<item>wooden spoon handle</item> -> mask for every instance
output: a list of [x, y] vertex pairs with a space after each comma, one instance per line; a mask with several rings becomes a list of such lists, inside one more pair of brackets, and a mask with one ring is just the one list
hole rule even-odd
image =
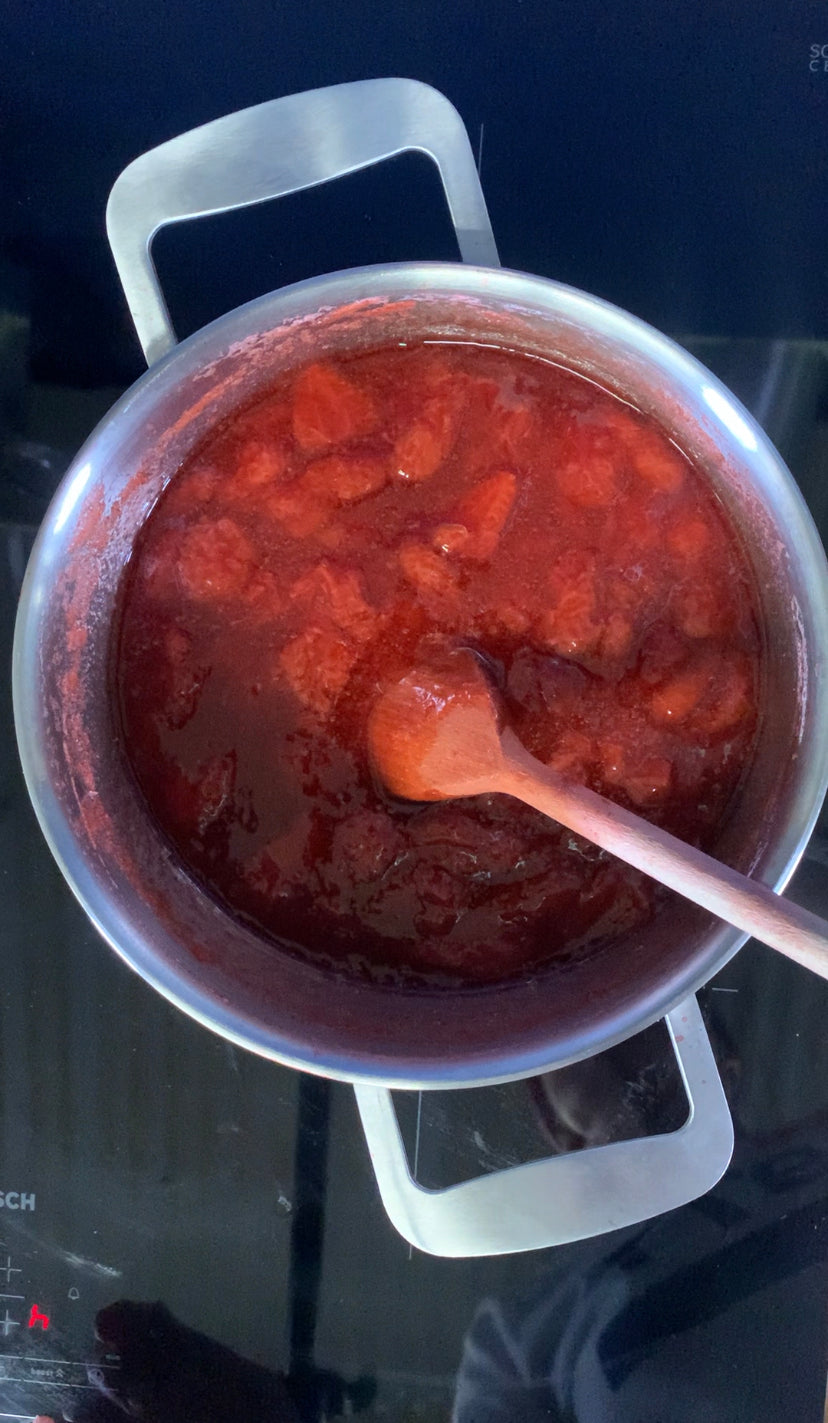
[[571, 785], [532, 757], [509, 729], [500, 736], [504, 760], [496, 789], [519, 798], [619, 858], [824, 978], [828, 978], [828, 922], [776, 894], [773, 890], [745, 876], [584, 787]]

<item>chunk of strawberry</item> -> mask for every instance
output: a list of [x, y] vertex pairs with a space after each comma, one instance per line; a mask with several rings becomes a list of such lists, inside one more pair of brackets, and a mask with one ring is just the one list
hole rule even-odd
[[320, 623], [329, 618], [342, 630], [359, 642], [365, 642], [375, 634], [379, 620], [379, 614], [365, 599], [362, 581], [356, 570], [337, 568], [323, 561], [300, 577], [290, 590], [291, 600], [307, 608]]
[[451, 597], [457, 590], [457, 573], [434, 550], [423, 544], [409, 543], [401, 548], [398, 555], [401, 568], [407, 581], [419, 592]]
[[681, 724], [697, 710], [711, 685], [713, 674], [708, 662], [694, 664], [673, 676], [654, 691], [649, 700], [649, 711], [654, 720], [663, 724]]
[[532, 619], [525, 606], [516, 600], [507, 599], [498, 602], [497, 606], [492, 610], [489, 619], [489, 625], [498, 631], [503, 631], [515, 635], [522, 635], [527, 633]]
[[667, 531], [667, 544], [671, 551], [681, 560], [688, 563], [695, 562], [705, 554], [710, 547], [712, 540], [712, 531], [708, 522], [699, 516], [691, 516], [680, 520]]
[[200, 514], [204, 505], [211, 500], [219, 484], [219, 474], [215, 465], [208, 459], [199, 459], [189, 467], [183, 477], [181, 473], [175, 475], [165, 491], [165, 504], [168, 511], [177, 515], [191, 515], [195, 512]]
[[314, 493], [332, 497], [341, 503], [355, 502], [381, 490], [389, 479], [389, 467], [385, 460], [374, 457], [336, 454], [314, 461], [308, 465], [301, 479], [302, 488]]
[[671, 789], [673, 774], [672, 764], [666, 757], [650, 754], [638, 747], [605, 745], [601, 767], [602, 778], [609, 786], [621, 789], [635, 805], [644, 806], [656, 803], [667, 795]]
[[661, 434], [653, 430], [648, 430], [631, 450], [632, 460], [636, 473], [654, 489], [660, 492], [672, 492], [678, 489], [684, 481], [685, 473], [684, 463], [680, 455]]
[[491, 636], [499, 638], [505, 633], [521, 638], [529, 632], [532, 621], [532, 613], [520, 599], [498, 596], [497, 601], [484, 605], [471, 621], [469, 630], [473, 630], [485, 639]]
[[185, 664], [189, 659], [192, 648], [192, 635], [185, 629], [174, 624], [167, 628], [163, 638], [165, 656], [172, 669], [176, 669]]
[[636, 474], [654, 490], [662, 493], [676, 491], [684, 483], [686, 468], [685, 461], [676, 447], [659, 430], [643, 422], [626, 408], [619, 407], [607, 413], [607, 424], [618, 434]]
[[330, 492], [309, 488], [299, 479], [268, 496], [265, 506], [265, 512], [279, 523], [284, 530], [294, 538], [302, 539], [315, 534], [326, 526], [334, 513], [337, 501]]
[[462, 392], [459, 387], [449, 386], [427, 399], [418, 418], [396, 441], [392, 469], [398, 480], [414, 483], [425, 481], [436, 473], [449, 455], [456, 439], [462, 407]]
[[169, 528], [162, 531], [160, 536], [156, 535], [148, 544], [141, 559], [137, 561], [136, 576], [142, 586], [144, 593], [154, 599], [161, 600], [178, 597], [179, 586], [176, 572], [182, 541], [182, 532], [175, 528]]
[[321, 716], [325, 716], [346, 684], [358, 652], [339, 630], [326, 627], [310, 626], [284, 646], [280, 658], [281, 670], [294, 693], [306, 707]]
[[179, 551], [176, 568], [178, 579], [182, 588], [193, 599], [209, 601], [234, 597], [240, 594], [255, 566], [255, 557], [252, 545], [237, 524], [227, 517], [213, 521], [203, 520], [184, 532]]
[[457, 878], [481, 882], [488, 879], [518, 877], [538, 867], [529, 865], [531, 834], [524, 833], [521, 823], [512, 816], [494, 816], [485, 822], [481, 820], [478, 805], [472, 812], [461, 803], [429, 806], [408, 822], [409, 844], [412, 853], [422, 860], [430, 859]]
[[570, 502], [582, 508], [595, 509], [608, 505], [617, 494], [620, 473], [617, 462], [608, 455], [587, 450], [573, 458], [565, 459], [556, 467], [555, 476], [557, 486]]
[[712, 695], [701, 719], [702, 728], [714, 736], [733, 731], [741, 724], [747, 721], [753, 711], [753, 688], [749, 668], [745, 660], [740, 658], [721, 662]]
[[634, 631], [634, 624], [631, 616], [621, 611], [617, 611], [610, 614], [603, 626], [599, 640], [599, 651], [601, 656], [611, 661], [623, 661], [628, 655], [632, 647]]
[[724, 633], [731, 613], [727, 603], [722, 597], [721, 590], [714, 585], [699, 582], [677, 588], [671, 601], [671, 607], [677, 627], [690, 638], [702, 639]]
[[271, 484], [276, 484], [285, 474], [288, 463], [287, 451], [282, 443], [259, 440], [249, 440], [244, 443], [239, 451], [235, 464], [232, 477], [233, 488], [240, 493], [245, 494]]
[[648, 919], [652, 911], [652, 882], [644, 875], [614, 862], [602, 866], [598, 871], [587, 894], [582, 897], [582, 903], [591, 910], [590, 938], [613, 938], [636, 927]]
[[298, 375], [294, 387], [293, 414], [293, 433], [298, 444], [307, 453], [319, 453], [336, 446], [369, 435], [376, 427], [379, 418], [375, 405], [369, 394], [354, 384], [329, 363], [317, 363], [306, 368]]
[[594, 556], [583, 551], [564, 556], [558, 561], [551, 575], [549, 605], [537, 622], [537, 634], [546, 646], [564, 656], [579, 656], [592, 654], [598, 647], [602, 631], [598, 613], [596, 581], [596, 568]]
[[283, 610], [284, 600], [278, 579], [269, 571], [264, 569], [256, 569], [250, 576], [244, 591], [244, 604], [259, 622], [276, 619]]
[[471, 537], [470, 531], [466, 525], [458, 522], [440, 524], [435, 531], [432, 542], [434, 549], [438, 552], [450, 555], [462, 553], [470, 543]]
[[487, 561], [494, 553], [513, 507], [517, 493], [517, 479], [511, 471], [502, 470], [481, 481], [466, 497], [461, 505], [459, 522], [469, 530], [469, 537], [461, 551], [466, 556], [478, 561]]
[[595, 745], [587, 735], [575, 729], [568, 729], [562, 733], [552, 754], [546, 757], [546, 763], [551, 769], [568, 778], [582, 783], [586, 781], [589, 767], [596, 757]]
[[507, 458], [516, 459], [520, 454], [533, 428], [532, 413], [528, 407], [521, 405], [508, 406], [498, 405], [495, 412], [497, 437]]

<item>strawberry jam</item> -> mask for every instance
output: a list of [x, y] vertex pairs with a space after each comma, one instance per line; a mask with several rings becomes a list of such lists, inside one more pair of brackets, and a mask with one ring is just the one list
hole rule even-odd
[[305, 366], [214, 431], [171, 480], [142, 528], [122, 591], [112, 674], [125, 752], [152, 813], [194, 876], [225, 905], [282, 948], [374, 977], [449, 983], [491, 981], [589, 950], [645, 923], [665, 900], [654, 883], [519, 803], [500, 796], [425, 805], [396, 801], [371, 776], [364, 727], [378, 690], [442, 648], [466, 644], [480, 652], [491, 669], [509, 722], [534, 756], [698, 845], [711, 847], [751, 755], [756, 730], [760, 648], [754, 593], [745, 554], [709, 484], [655, 422], [580, 375], [526, 356], [466, 344], [425, 344], [365, 352]]

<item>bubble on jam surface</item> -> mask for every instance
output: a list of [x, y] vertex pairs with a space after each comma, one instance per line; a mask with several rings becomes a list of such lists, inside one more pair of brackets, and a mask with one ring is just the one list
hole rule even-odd
[[303, 369], [294, 381], [292, 431], [297, 443], [305, 453], [318, 453], [371, 434], [379, 422], [379, 414], [371, 395], [356, 385], [331, 364], [317, 363]]

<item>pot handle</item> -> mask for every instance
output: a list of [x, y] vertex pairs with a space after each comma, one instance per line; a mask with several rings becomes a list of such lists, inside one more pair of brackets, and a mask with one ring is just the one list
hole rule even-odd
[[495, 268], [500, 263], [470, 143], [463, 121], [451, 103], [434, 88], [412, 79], [387, 78], [347, 83], [280, 98], [222, 117], [160, 145], [132, 161], [116, 180], [106, 208], [107, 233], [124, 293], [149, 366], [175, 346], [176, 337], [151, 256], [151, 244], [158, 229], [167, 224], [243, 207], [320, 184], [407, 151], [417, 150], [430, 156], [438, 167], [463, 261]]
[[571, 1242], [637, 1223], [687, 1203], [708, 1191], [720, 1178], [730, 1162], [734, 1139], [730, 1113], [698, 1005], [693, 995], [665, 1017], [688, 1099], [689, 1115], [682, 1128], [667, 1134], [619, 1142], [528, 1163], [439, 1190], [424, 1189], [412, 1178], [390, 1090], [357, 1084], [357, 1102], [383, 1204], [393, 1224], [406, 1240], [424, 1252], [445, 1257], [467, 1257], [527, 1251]]

